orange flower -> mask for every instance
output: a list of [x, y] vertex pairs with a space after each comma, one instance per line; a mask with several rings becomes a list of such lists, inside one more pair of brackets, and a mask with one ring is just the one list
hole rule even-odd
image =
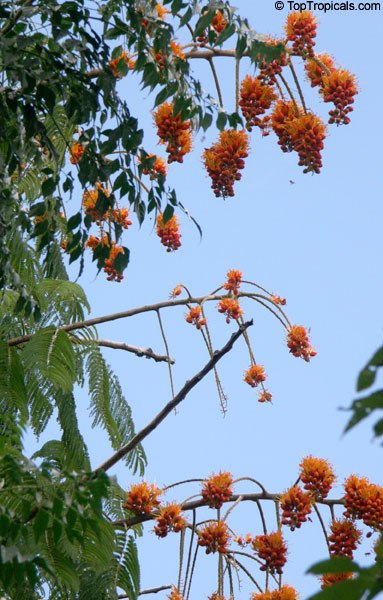
[[321, 151], [324, 147], [324, 140], [326, 136], [326, 127], [320, 118], [312, 113], [308, 113], [299, 116], [286, 124], [286, 128], [294, 151], [298, 152], [299, 158], [298, 166], [305, 166], [304, 173], [310, 172], [319, 173], [322, 166]]
[[186, 521], [182, 514], [181, 506], [177, 504], [168, 504], [159, 508], [159, 513], [156, 519], [156, 524], [153, 530], [157, 536], [163, 538], [167, 536], [170, 531], [179, 532], [184, 529], [186, 525]]
[[266, 375], [264, 371], [264, 367], [258, 364], [254, 364], [246, 371], [244, 379], [245, 382], [252, 387], [257, 387], [261, 383], [266, 380]]
[[356, 527], [353, 522], [347, 519], [334, 519], [331, 524], [331, 535], [328, 537], [330, 556], [345, 556], [351, 559], [353, 558], [353, 552], [356, 548], [360, 540], [362, 533]]
[[101, 221], [105, 220], [108, 216], [108, 212], [101, 214], [95, 207], [97, 202], [99, 198], [100, 191], [104, 196], [109, 197], [111, 192], [106, 188], [104, 188], [100, 182], [97, 182], [95, 188], [92, 190], [85, 190], [83, 194], [82, 204], [85, 209], [85, 213], [91, 216], [92, 221], [99, 225]]
[[303, 11], [299, 12], [293, 12], [288, 14], [286, 24], [287, 41], [293, 42], [292, 47], [294, 53], [303, 54], [305, 57], [314, 55], [313, 48], [315, 44], [314, 38], [316, 37], [317, 21], [316, 17], [309, 11]]
[[121, 209], [118, 208], [113, 210], [109, 211], [108, 216], [109, 220], [116, 223], [120, 225], [125, 229], [128, 229], [129, 226], [132, 225], [132, 221], [128, 219], [129, 215], [129, 209], [125, 208], [121, 208]]
[[250, 533], [247, 533], [244, 538], [240, 536], [236, 536], [234, 539], [234, 542], [244, 548], [252, 542], [252, 537]]
[[232, 291], [234, 295], [237, 295], [239, 290], [240, 285], [242, 280], [242, 272], [238, 270], [229, 270], [226, 275], [227, 279], [227, 280], [223, 286], [223, 288], [229, 291]]
[[163, 493], [155, 484], [148, 484], [144, 481], [137, 484], [132, 484], [132, 485], [127, 493], [127, 498], [123, 507], [132, 512], [138, 515], [150, 514], [161, 504], [157, 498]]
[[[290, 133], [287, 126], [298, 116], [295, 104], [291, 101], [280, 100], [276, 102], [271, 118], [273, 131], [274, 131], [278, 138], [278, 144], [280, 145], [283, 152], [291, 152], [294, 148]], [[299, 108], [299, 114], [302, 114]]]
[[151, 159], [155, 156], [155, 160], [152, 167], [148, 169], [143, 168], [143, 174], [150, 175], [150, 179], [153, 180], [158, 178], [158, 175], [163, 175], [161, 176], [166, 177], [167, 173], [167, 166], [163, 159], [157, 156], [153, 154], [148, 154], [147, 159]]
[[333, 585], [340, 582], [348, 580], [353, 578], [353, 573], [351, 572], [342, 572], [344, 573], [339, 573], [325, 574], [320, 577], [321, 581], [321, 588], [324, 589]]
[[270, 299], [274, 304], [281, 305], [286, 305], [286, 299], [280, 296], [272, 294], [270, 298]]
[[204, 163], [208, 173], [212, 180], [212, 188], [216, 197], [222, 196], [223, 198], [234, 196], [234, 182], [242, 178], [240, 171], [245, 167], [244, 158], [248, 157], [249, 143], [249, 139], [247, 133], [243, 130], [238, 130], [231, 129], [220, 132], [218, 141], [209, 148], [204, 150], [203, 157]]
[[[305, 68], [306, 74], [311, 83], [311, 87], [322, 86], [323, 82], [323, 75], [327, 72], [318, 62], [313, 59], [310, 59], [305, 62]], [[334, 59], [328, 53], [317, 54], [316, 58], [326, 67], [331, 71], [335, 68]]]
[[157, 13], [159, 18], [163, 20], [164, 19], [166, 14], [169, 12], [161, 3], [157, 3], [155, 6], [155, 9]]
[[344, 482], [345, 492], [344, 500], [346, 509], [344, 513], [345, 517], [361, 519], [367, 526], [379, 531], [383, 531], [383, 487], [377, 485], [372, 483], [365, 477], [361, 478], [355, 475], [352, 475]]
[[124, 277], [122, 273], [116, 267], [114, 262], [118, 254], [124, 254], [124, 250], [123, 247], [116, 244], [112, 241], [112, 246], [108, 258], [104, 260], [104, 272], [108, 275], [107, 280], [112, 281], [121, 282]]
[[79, 143], [74, 143], [70, 149], [70, 163], [75, 164], [79, 163], [84, 153], [85, 149], [85, 147]]
[[330, 124], [336, 123], [337, 125], [350, 123], [350, 119], [347, 115], [354, 110], [350, 105], [354, 103], [354, 97], [358, 92], [355, 76], [346, 70], [335, 69], [329, 74], [323, 74], [321, 92], [324, 102], [334, 102], [335, 108], [329, 111], [330, 118], [329, 121]]
[[[90, 235], [87, 240], [85, 244], [85, 246], [90, 248], [94, 251], [99, 245], [101, 241], [97, 236], [91, 235]], [[107, 235], [103, 236], [102, 243], [108, 245], [108, 240]], [[106, 240], [104, 242], [104, 238], [105, 236]]]
[[296, 590], [292, 587], [288, 585], [283, 585], [280, 590], [268, 591], [263, 593], [257, 594], [259, 593], [253, 593], [250, 600], [298, 600], [299, 596]]
[[230, 540], [230, 534], [226, 523], [222, 521], [212, 521], [212, 522], [205, 524], [202, 529], [198, 530], [197, 533], [199, 538], [198, 543], [199, 546], [206, 547], [206, 554], [218, 552], [221, 553], [227, 553], [228, 550], [227, 545]]
[[268, 571], [272, 574], [279, 573], [277, 574], [282, 574], [284, 565], [287, 559], [287, 546], [285, 541], [283, 538], [281, 531], [277, 531], [270, 534], [266, 534], [257, 536], [253, 539], [252, 544], [253, 549], [260, 559], [266, 561], [259, 569], [263, 571]]
[[158, 236], [159, 236], [163, 245], [167, 248], [167, 252], [176, 251], [181, 245], [178, 220], [175, 214], [164, 224], [163, 217], [162, 213], [157, 216], [156, 223], [157, 223], [156, 232]]
[[[185, 55], [182, 50], [182, 47], [176, 42], [173, 39], [170, 43], [171, 50], [176, 57], [182, 60], [185, 60]], [[165, 69], [166, 64], [168, 60], [168, 55], [160, 51], [156, 52], [153, 51], [156, 60], [161, 70]]]
[[310, 455], [303, 459], [300, 464], [300, 479], [304, 485], [304, 488], [311, 493], [316, 500], [326, 498], [335, 480], [335, 474], [332, 467], [328, 461], [324, 459], [316, 458]]
[[231, 319], [237, 320], [243, 313], [243, 312], [239, 305], [238, 301], [232, 298], [223, 298], [218, 304], [218, 312], [222, 313], [222, 314], [226, 315], [226, 321], [229, 325]]
[[265, 390], [263, 391], [258, 393], [258, 402], [263, 403], [268, 402], [272, 402], [272, 394], [269, 392]]
[[233, 478], [231, 472], [221, 472], [216, 475], [214, 474], [207, 480], [203, 484], [201, 493], [202, 497], [209, 507], [218, 509], [222, 506], [224, 502], [228, 501], [232, 493], [232, 488]]
[[169, 296], [171, 298], [169, 299], [174, 299], [178, 296], [181, 295], [182, 291], [182, 287], [181, 285], [177, 285], [172, 291]]
[[217, 10], [213, 19], [211, 23], [212, 28], [219, 34], [220, 33], [225, 29], [228, 23], [228, 22], [221, 11]]
[[184, 155], [191, 151], [191, 122], [188, 120], [182, 122], [180, 114], [174, 116], [173, 111], [173, 104], [164, 102], [157, 110], [154, 114], [154, 120], [157, 127], [157, 134], [160, 139], [160, 143], [164, 144], [169, 155], [167, 163], [178, 162], [182, 163]]
[[109, 61], [109, 66], [111, 69], [114, 76], [119, 79], [125, 75], [119, 70], [119, 66], [123, 64], [127, 65], [128, 69], [134, 69], [135, 65], [135, 61], [131, 59], [131, 58], [127, 52], [123, 51], [118, 57]]
[[297, 528], [300, 528], [302, 523], [307, 521], [307, 517], [311, 512], [314, 499], [310, 492], [305, 492], [298, 486], [294, 486], [283, 494], [280, 499], [280, 503], [282, 511], [282, 524], [289, 526], [291, 531], [293, 531]]
[[206, 325], [206, 320], [205, 318], [201, 318], [202, 312], [202, 310], [200, 306], [196, 306], [190, 308], [189, 312], [185, 314], [185, 318], [188, 323], [194, 325], [199, 331], [202, 327], [202, 326]]
[[267, 126], [271, 116], [260, 118], [271, 106], [277, 96], [271, 86], [261, 81], [258, 77], [253, 77], [248, 74], [242, 82], [240, 90], [240, 99], [239, 104], [246, 122], [246, 127], [250, 132], [253, 127], [258, 126], [261, 130], [263, 135], [268, 135]]
[[301, 357], [307, 362], [314, 356], [318, 353], [314, 349], [310, 344], [307, 331], [305, 327], [301, 326], [292, 325], [288, 333], [287, 338], [287, 345], [291, 353], [296, 357]]

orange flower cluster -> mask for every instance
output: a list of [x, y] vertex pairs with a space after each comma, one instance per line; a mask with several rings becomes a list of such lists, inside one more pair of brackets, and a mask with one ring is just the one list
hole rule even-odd
[[361, 478], [355, 475], [352, 475], [344, 482], [345, 492], [344, 500], [346, 509], [344, 513], [345, 517], [360, 519], [368, 526], [379, 531], [383, 531], [383, 487], [377, 485], [372, 483], [365, 477]]
[[201, 494], [203, 499], [208, 505], [209, 507], [217, 509], [221, 508], [224, 502], [228, 501], [232, 493], [233, 478], [231, 472], [220, 472], [220, 473], [212, 475], [208, 480], [203, 483]]
[[225, 29], [228, 23], [228, 22], [221, 11], [217, 10], [213, 19], [211, 23], [211, 27], [219, 34]]
[[234, 539], [235, 542], [243, 548], [252, 543], [252, 537], [250, 533], [247, 533], [244, 538], [241, 536], [236, 536]]
[[346, 581], [353, 578], [353, 573], [351, 572], [344, 572], [342, 573], [337, 573], [325, 574], [321, 576], [321, 588], [324, 589], [342, 581]]
[[228, 549], [227, 546], [230, 540], [230, 534], [227, 526], [224, 521], [213, 521], [204, 525], [202, 529], [198, 530], [197, 533], [199, 538], [198, 545], [206, 548], [206, 554], [218, 552], [221, 553], [227, 553]]
[[119, 224], [122, 228], [127, 229], [133, 223], [129, 218], [129, 209], [125, 208], [117, 208], [113, 210], [108, 211], [108, 217], [110, 221]]
[[272, 574], [279, 573], [277, 574], [282, 574], [284, 566], [287, 560], [287, 546], [285, 541], [283, 538], [281, 531], [271, 533], [257, 536], [253, 539], [252, 544], [253, 549], [260, 559], [266, 561], [259, 569], [263, 571], [268, 571]]
[[201, 318], [202, 312], [202, 310], [200, 306], [195, 306], [197, 307], [191, 307], [188, 313], [185, 314], [185, 318], [188, 323], [194, 325], [199, 331], [205, 324], [206, 326], [206, 320], [205, 318]]
[[292, 325], [289, 330], [287, 337], [287, 345], [291, 353], [296, 357], [302, 357], [307, 363], [312, 357], [316, 356], [317, 353], [311, 345], [309, 341], [308, 334], [306, 328], [302, 326]]
[[295, 118], [286, 124], [286, 125], [293, 149], [298, 153], [299, 158], [298, 165], [305, 167], [303, 173], [313, 172], [318, 174], [322, 166], [321, 151], [324, 147], [324, 140], [326, 136], [326, 127], [320, 118], [312, 113], [308, 113]]
[[302, 482], [305, 489], [312, 495], [315, 500], [319, 500], [326, 498], [330, 490], [335, 479], [335, 474], [331, 465], [327, 460], [314, 457], [310, 455], [303, 459], [300, 464], [300, 479]]
[[263, 403], [272, 401], [272, 394], [269, 392], [265, 390], [261, 392], [259, 392], [258, 397], [258, 402]]
[[237, 295], [239, 291], [240, 286], [242, 279], [242, 272], [238, 270], [229, 270], [226, 275], [227, 279], [225, 283], [223, 284], [223, 288], [229, 291], [233, 292], [234, 295]]
[[307, 516], [311, 513], [314, 500], [310, 492], [305, 492], [298, 486], [294, 486], [283, 494], [280, 499], [280, 503], [282, 511], [282, 524], [289, 526], [291, 531], [293, 531], [297, 528], [300, 528], [302, 523], [307, 521]]
[[283, 152], [291, 152], [294, 148], [290, 133], [288, 128], [288, 124], [298, 117], [296, 105], [291, 101], [286, 101], [280, 100], [276, 102], [272, 115], [271, 121], [273, 130], [278, 138], [278, 144], [280, 145]]
[[313, 47], [315, 46], [314, 38], [316, 37], [317, 25], [317, 18], [309, 11], [289, 13], [286, 22], [286, 29], [287, 41], [292, 42], [292, 49], [294, 53], [302, 55], [306, 57], [314, 55]]
[[90, 235], [87, 240], [85, 244], [85, 246], [90, 248], [90, 249], [94, 251], [99, 245], [101, 243], [109, 247], [109, 242], [108, 237], [105, 233], [104, 235], [103, 233], [101, 241], [97, 236]]
[[353, 553], [361, 539], [361, 532], [356, 527], [353, 522], [347, 519], [333, 519], [330, 529], [332, 534], [328, 537], [330, 556], [343, 556], [353, 559]]
[[156, 524], [153, 529], [155, 533], [158, 537], [162, 538], [166, 537], [168, 533], [172, 531], [179, 532], [184, 529], [186, 525], [186, 521], [182, 514], [181, 506], [177, 504], [168, 504], [159, 508], [159, 514], [156, 518]]
[[191, 123], [189, 120], [181, 121], [181, 115], [173, 115], [173, 104], [165, 102], [158, 109], [154, 114], [154, 120], [157, 127], [157, 133], [160, 139], [160, 143], [167, 145], [165, 150], [169, 153], [168, 163], [177, 162], [182, 163], [184, 155], [191, 151]]
[[274, 304], [281, 305], [286, 305], [286, 299], [278, 295], [272, 294], [270, 298], [270, 299]]
[[249, 140], [248, 136], [244, 130], [239, 130], [229, 129], [221, 132], [218, 141], [209, 148], [204, 151], [203, 155], [204, 163], [208, 173], [212, 180], [212, 188], [216, 197], [230, 197], [234, 196], [234, 183], [241, 178], [240, 170], [245, 167], [244, 159], [248, 156], [249, 144]]
[[[173, 40], [170, 42], [170, 46], [174, 55], [178, 58], [182, 60], [185, 60], [185, 55], [182, 50], [182, 48], [178, 43]], [[168, 59], [167, 55], [161, 52], [156, 52], [158, 53], [154, 53], [155, 58], [161, 70], [165, 69], [166, 63]]]
[[135, 62], [130, 56], [127, 52], [123, 51], [118, 57], [109, 61], [109, 66], [111, 69], [114, 76], [118, 79], [122, 78], [124, 76], [119, 69], [119, 65], [123, 64], [127, 65], [128, 69], [133, 70], [135, 66]]
[[[271, 85], [275, 85], [276, 81], [276, 76], [282, 72], [282, 68], [288, 65], [286, 53], [282, 53], [279, 59], [274, 59], [269, 63], [265, 60], [260, 57], [259, 64], [259, 69], [260, 69], [258, 77], [262, 83]], [[272, 46], [281, 43], [277, 40], [269, 39], [267, 41], [268, 45]]]
[[226, 317], [226, 323], [229, 324], [231, 319], [237, 320], [243, 313], [243, 312], [239, 305], [238, 301], [232, 298], [224, 298], [217, 304], [218, 312], [224, 314]]
[[158, 175], [163, 175], [161, 176], [166, 177], [167, 173], [167, 166], [163, 159], [153, 154], [148, 154], [147, 158], [150, 159], [156, 156], [154, 163], [150, 169], [143, 168], [143, 174], [150, 175], [151, 180], [157, 179]]
[[336, 123], [337, 125], [350, 123], [350, 119], [347, 115], [354, 110], [350, 105], [354, 103], [354, 97], [358, 92], [355, 76], [347, 70], [338, 69], [324, 75], [321, 90], [324, 102], [334, 102], [335, 108], [329, 111], [330, 118], [329, 121], [330, 124]]
[[173, 586], [170, 594], [168, 597], [169, 600], [184, 600], [184, 596], [179, 592], [175, 586]]
[[271, 86], [262, 82], [260, 78], [247, 75], [242, 82], [240, 90], [240, 97], [239, 104], [246, 122], [246, 127], [250, 132], [255, 125], [260, 128], [264, 137], [269, 134], [267, 127], [271, 117], [267, 116], [260, 118], [260, 116], [265, 114], [277, 97], [277, 95]]
[[103, 193], [106, 197], [110, 197], [110, 193], [108, 189], [102, 186], [101, 182], [97, 182], [96, 187], [92, 190], [85, 190], [83, 194], [82, 204], [85, 210], [86, 214], [91, 216], [93, 222], [99, 225], [101, 221], [105, 220], [108, 214], [101, 214], [95, 207], [97, 202], [99, 198], [99, 192]]
[[157, 216], [156, 223], [156, 233], [160, 238], [163, 245], [167, 248], [167, 252], [176, 251], [181, 245], [181, 240], [180, 242], [181, 235], [179, 232], [179, 224], [176, 215], [174, 215], [164, 224], [163, 217], [162, 213]]
[[82, 158], [83, 154], [84, 154], [85, 148], [82, 144], [78, 143], [76, 143], [71, 146], [70, 151], [70, 162], [73, 164], [78, 164]]
[[253, 388], [258, 386], [258, 385], [266, 380], [266, 376], [263, 365], [254, 364], [245, 372], [244, 381]]
[[334, 60], [332, 56], [326, 53], [317, 54], [315, 58], [318, 60], [310, 59], [306, 61], [304, 67], [308, 78], [311, 84], [311, 87], [322, 86], [323, 82], [323, 77], [326, 71], [320, 64], [321, 63], [331, 71], [335, 68]]
[[166, 14], [169, 12], [161, 3], [157, 3], [155, 6], [155, 9], [157, 13], [159, 18], [163, 20], [164, 19]]
[[298, 600], [299, 596], [296, 590], [292, 587], [288, 585], [283, 585], [280, 590], [268, 591], [261, 593], [253, 593], [251, 596], [251, 600]]
[[158, 498], [163, 492], [154, 484], [148, 484], [144, 481], [137, 484], [133, 484], [127, 492], [127, 496], [126, 501], [123, 507], [132, 512], [139, 515], [151, 514], [160, 504]]
[[[112, 241], [112, 244], [109, 253], [109, 257], [104, 259], [104, 272], [108, 275], [107, 278], [108, 281], [112, 281], [121, 282], [124, 277], [122, 273], [116, 268], [115, 264], [115, 260], [118, 255], [124, 253], [123, 247], [119, 245]], [[108, 236], [106, 234], [102, 234], [101, 240], [96, 236], [90, 235], [86, 241], [85, 246], [90, 248], [93, 251], [101, 244], [105, 246], [110, 247]]]
[[174, 299], [178, 296], [181, 295], [182, 291], [182, 287], [181, 285], [177, 285], [172, 291], [169, 296], [170, 299]]

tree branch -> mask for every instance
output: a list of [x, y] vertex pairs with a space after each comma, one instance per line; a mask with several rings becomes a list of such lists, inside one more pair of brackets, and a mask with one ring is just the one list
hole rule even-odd
[[[156, 588], [146, 589], [139, 591], [138, 595], [151, 594], [155, 594], [162, 591], [171, 589], [173, 587], [170, 585], [164, 585], [166, 586], [161, 586]], [[120, 594], [119, 596], [118, 594], [118, 599], [125, 599], [130, 598], [130, 596], [125, 594]]]
[[175, 364], [175, 360], [167, 356], [158, 354], [154, 352], [151, 348], [146, 348], [146, 349], [134, 346], [124, 343], [118, 342], [102, 339], [97, 339], [96, 342], [98, 346], [106, 347], [114, 349], [123, 350], [133, 353], [139, 357], [145, 357], [149, 359], [152, 359], [157, 362], [167, 362], [171, 364]]
[[15, 13], [13, 17], [10, 17], [7, 23], [0, 30], [0, 35], [4, 35], [11, 31], [14, 26], [17, 22], [22, 16], [24, 11], [23, 10], [24, 8], [29, 6], [32, 5], [32, 4], [34, 0], [25, 0], [21, 8]]
[[131, 451], [159, 425], [169, 414], [173, 410], [183, 401], [188, 394], [214, 367], [219, 360], [232, 349], [234, 344], [247, 328], [253, 324], [253, 321], [249, 321], [238, 327], [240, 328], [232, 335], [227, 343], [219, 350], [215, 352], [213, 356], [200, 371], [189, 380], [185, 384], [175, 397], [167, 403], [163, 409], [157, 414], [151, 422], [150, 422], [127, 443], [123, 446], [94, 471], [95, 474], [100, 471], [107, 471]]

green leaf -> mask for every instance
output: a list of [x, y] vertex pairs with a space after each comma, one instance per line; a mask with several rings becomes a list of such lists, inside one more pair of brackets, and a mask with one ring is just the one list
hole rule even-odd
[[315, 564], [306, 571], [306, 573], [318, 575], [323, 574], [335, 573], [350, 572], [360, 572], [360, 568], [358, 564], [350, 559], [345, 557], [333, 557], [335, 558], [328, 559]]
[[383, 366], [383, 346], [377, 350], [370, 360], [368, 364], [368, 365], [373, 366]]
[[225, 130], [224, 129], [227, 121], [227, 117], [228, 118], [226, 113], [222, 111], [220, 111], [217, 118], [216, 123], [216, 125], [219, 131]]
[[383, 409], [383, 390], [379, 390], [366, 397], [354, 400], [349, 410], [350, 410], [354, 413], [350, 419], [344, 430], [344, 433], [348, 431], [365, 418], [369, 416], [374, 410], [379, 409]]
[[357, 391], [361, 391], [368, 388], [372, 386], [376, 378], [376, 370], [371, 369], [367, 366], [360, 372], [358, 377], [357, 384]]
[[197, 37], [201, 35], [204, 31], [211, 23], [213, 19], [215, 14], [214, 10], [210, 9], [204, 14], [200, 17], [196, 24], [194, 32], [194, 36]]

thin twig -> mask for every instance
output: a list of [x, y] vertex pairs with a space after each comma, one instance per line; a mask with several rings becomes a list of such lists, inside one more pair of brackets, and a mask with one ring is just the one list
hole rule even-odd
[[187, 563], [185, 574], [184, 585], [183, 593], [185, 593], [185, 591], [189, 574], [191, 563], [192, 550], [194, 538], [196, 523], [196, 510], [193, 510], [193, 518], [191, 526], [191, 534], [189, 548], [188, 554]]
[[297, 88], [300, 98], [302, 106], [304, 110], [305, 114], [307, 114], [307, 110], [304, 98], [300, 84], [294, 67], [290, 59], [289, 63], [289, 67], [293, 76], [295, 84]]
[[167, 358], [168, 367], [170, 384], [171, 390], [172, 398], [174, 398], [174, 388], [173, 377], [170, 359], [168, 343], [166, 337], [161, 317], [160, 312], [158, 309], [157, 311], [156, 311], [160, 329], [162, 338], [165, 346]]
[[256, 503], [258, 508], [262, 524], [263, 531], [264, 535], [267, 535], [267, 529], [266, 522], [263, 511], [262, 506], [259, 499], [256, 499]]
[[217, 92], [219, 103], [220, 108], [223, 109], [223, 101], [222, 94], [218, 77], [212, 57], [211, 57], [207, 59], [211, 69], [213, 76]]
[[324, 534], [327, 546], [329, 550], [330, 557], [331, 557], [327, 532], [321, 514], [315, 502], [313, 505], [313, 506], [316, 513], [321, 526], [322, 530]]
[[240, 59], [236, 59], [235, 62], [235, 111], [238, 112], [239, 106], [239, 89], [240, 69]]
[[[162, 586], [155, 588], [147, 589], [140, 591], [139, 591], [138, 595], [151, 594], [155, 594], [159, 592], [171, 589], [173, 587], [170, 585], [165, 585], [167, 586]], [[126, 599], [131, 597], [130, 595], [120, 594], [119, 596], [118, 594], [118, 599]]]
[[295, 108], [296, 114], [298, 116], [300, 115], [300, 111], [295, 98], [290, 87], [288, 83], [284, 77], [280, 72], [278, 75], [279, 79], [280, 78], [284, 85], [293, 103]]
[[[235, 558], [230, 555], [227, 555], [228, 559], [235, 560], [235, 562], [249, 578], [254, 584], [257, 588], [260, 593], [264, 592], [263, 591], [259, 584], [257, 582], [252, 575], [244, 565], [239, 561]], [[242, 553], [236, 552], [236, 554], [240, 554]]]

